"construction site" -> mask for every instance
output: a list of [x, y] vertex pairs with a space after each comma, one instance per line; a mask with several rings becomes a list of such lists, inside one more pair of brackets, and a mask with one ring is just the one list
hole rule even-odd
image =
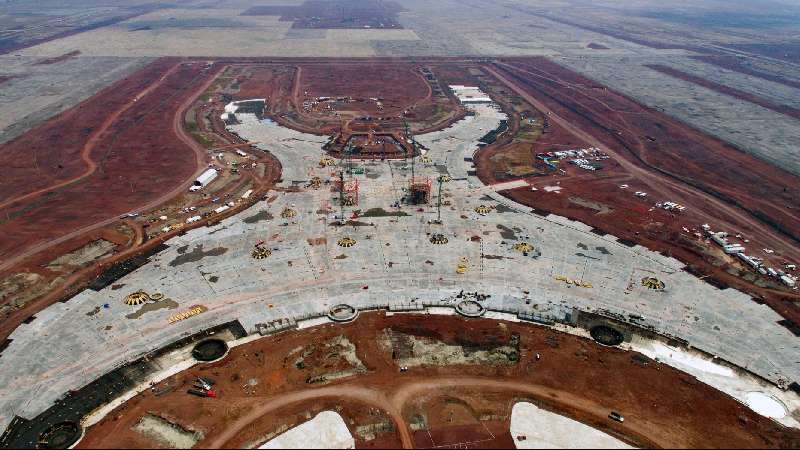
[[[765, 163], [546, 60], [453, 58], [342, 60], [221, 58], [188, 60], [163, 59], [5, 146], [2, 159], [34, 155], [25, 175], [37, 181], [4, 186], [2, 231], [20, 235], [18, 243], [2, 248], [3, 343], [0, 347], [0, 448], [61, 448], [65, 447], [268, 448], [308, 446], [328, 440], [344, 447], [441, 447], [530, 448], [602, 441], [606, 447], [800, 447], [800, 367], [798, 349], [796, 208], [797, 177], [766, 167], [757, 191], [741, 189]], [[60, 138], [64, 155], [44, 151]], [[57, 137], [66, 122], [76, 135]], [[704, 156], [680, 154], [702, 145]]]

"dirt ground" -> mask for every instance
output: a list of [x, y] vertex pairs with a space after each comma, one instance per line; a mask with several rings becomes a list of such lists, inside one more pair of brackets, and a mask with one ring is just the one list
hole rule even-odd
[[[75, 230], [129, 210], [155, 199], [179, 185], [196, 170], [196, 153], [174, 134], [171, 119], [191, 89], [195, 89], [203, 77], [209, 76], [201, 64], [175, 66], [175, 61], [164, 60], [113, 87], [40, 127], [3, 146], [2, 162], [14, 167], [12, 183], [4, 183], [3, 195], [5, 200], [0, 209], [5, 219], [0, 225], [0, 231], [16, 236], [0, 245], [0, 258], [9, 258], [33, 245], [59, 237], [67, 230]], [[134, 104], [130, 100], [146, 86], [158, 86]], [[114, 121], [101, 135], [93, 134], [93, 129], [110, 120]], [[115, 108], [125, 109], [117, 119], [112, 119]]]
[[[0, 337], [7, 336], [17, 325], [51, 303], [69, 297], [113, 263], [145, 252], [186, 227], [185, 220], [196, 213], [204, 218], [194, 226], [233, 214], [248, 204], [238, 199], [246, 190], [253, 189], [252, 202], [262, 198], [280, 176], [280, 162], [270, 155], [241, 145], [241, 139], [227, 132], [220, 118], [224, 105], [235, 99], [268, 98], [267, 115], [288, 126], [316, 133], [337, 132], [341, 127], [358, 128], [355, 118], [376, 112], [378, 94], [383, 110], [396, 118], [366, 127], [378, 133], [386, 126], [396, 134], [403, 128], [399, 116], [405, 114], [414, 130], [443, 128], [464, 114], [451, 97], [444, 94], [433, 73], [409, 62], [389, 60], [371, 61], [358, 60], [324, 63], [308, 60], [265, 63], [249, 60], [227, 60], [211, 65], [204, 61], [161, 59], [1, 148], [0, 162], [13, 169], [0, 192], [0, 231], [16, 236], [0, 245], [0, 312], [3, 316]], [[128, 221], [128, 239], [108, 239], [117, 246], [102, 257], [68, 265], [58, 263], [59, 256], [79, 251], [89, 243], [112, 233], [121, 222], [118, 215], [145, 204], [143, 214]], [[345, 125], [336, 115], [302, 114], [302, 103], [308, 89], [329, 95], [353, 97], [340, 110], [352, 119]], [[218, 179], [202, 195], [187, 195], [179, 185], [210, 160], [220, 172]], [[237, 203], [227, 214], [210, 217], [208, 212], [216, 197]], [[200, 95], [196, 104], [186, 102], [193, 95]], [[236, 149], [247, 151], [247, 158], [236, 154]], [[225, 154], [223, 159], [210, 158], [210, 154]]]
[[[532, 186], [505, 192], [510, 198], [533, 207], [542, 214], [555, 213], [589, 224], [602, 233], [608, 233], [677, 258], [690, 265], [699, 275], [711, 275], [707, 280], [722, 286], [734, 286], [764, 300], [779, 313], [796, 323], [800, 320], [800, 309], [796, 304], [797, 296], [775, 281], [757, 275], [697, 236], [700, 224], [707, 223], [750, 240], [745, 245], [773, 267], [800, 258], [798, 251], [800, 180], [723, 143], [544, 59], [527, 58], [510, 60], [485, 67], [487, 71], [494, 71], [538, 104], [545, 127], [540, 143], [528, 146], [531, 153], [577, 147], [576, 142], [604, 146], [613, 152], [610, 159], [602, 161], [602, 170], [591, 172], [563, 163], [549, 173], [541, 173], [525, 178]], [[500, 159], [515, 144], [506, 137], [479, 153], [476, 159], [478, 175], [488, 184], [508, 180], [506, 163], [514, 158]], [[655, 202], [675, 201], [688, 207], [684, 212], [671, 212], [653, 207]], [[550, 111], [573, 128], [565, 131]], [[649, 192], [646, 199], [633, 196], [634, 191]], [[763, 248], [774, 249], [774, 254], [760, 254]]]
[[[336, 60], [328, 63], [294, 62], [283, 64], [249, 64], [243, 61], [231, 66], [218, 81], [228, 100], [242, 100], [252, 98], [267, 98], [265, 116], [285, 126], [312, 134], [346, 136], [352, 133], [387, 133], [396, 134], [403, 131], [405, 122], [409, 124], [411, 130], [418, 134], [444, 128], [464, 116], [465, 112], [437, 77], [437, 68], [432, 69], [430, 64], [416, 64], [401, 60], [341, 61]], [[346, 138], [340, 138], [328, 150], [334, 154], [340, 154]]]
[[[456, 446], [507, 448], [512, 446], [509, 425], [511, 408], [516, 401], [530, 401], [598, 428], [638, 447], [795, 447], [800, 444], [800, 434], [753, 413], [742, 404], [683, 373], [633, 353], [600, 346], [591, 341], [532, 325], [452, 316], [386, 315], [382, 312], [362, 314], [357, 321], [344, 325], [332, 324], [271, 336], [233, 349], [224, 360], [191, 368], [162, 382], [116, 409], [98, 424], [89, 429], [79, 448], [114, 447], [140, 448], [160, 445], [133, 428], [148, 413], [166, 419], [182, 430], [204, 436], [197, 446], [234, 448], [257, 445], [310, 418], [322, 410], [335, 410], [343, 416], [359, 448]], [[431, 348], [440, 348], [443, 357], [454, 352], [466, 355], [501, 351], [507, 356], [490, 361], [458, 358], [458, 364], [447, 358], [436, 358], [400, 373], [399, 355], [427, 355]], [[214, 378], [219, 398], [206, 400], [185, 393], [197, 376]], [[311, 383], [313, 377], [360, 365], [366, 368], [346, 377]], [[624, 425], [611, 421], [606, 417], [613, 410], [625, 415]], [[380, 344], [387, 334], [414, 338], [393, 338], [388, 346]], [[299, 364], [298, 355], [308, 355]], [[518, 353], [509, 352], [507, 348], [518, 348]]]

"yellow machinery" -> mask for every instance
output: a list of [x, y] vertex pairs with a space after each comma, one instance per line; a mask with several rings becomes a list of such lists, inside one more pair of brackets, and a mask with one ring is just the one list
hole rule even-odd
[[528, 253], [533, 251], [534, 247], [530, 244], [526, 242], [520, 242], [515, 244], [513, 248], [518, 251], [524, 253]]
[[437, 234], [433, 234], [430, 238], [430, 242], [436, 245], [440, 245], [447, 244], [449, 241], [447, 237], [440, 233], [435, 233]]
[[479, 205], [479, 206], [475, 208], [475, 212], [483, 216], [487, 215], [488, 214], [492, 211], [492, 208], [484, 205]]
[[568, 277], [559, 275], [554, 278], [558, 281], [561, 281], [568, 285], [574, 285], [579, 287], [588, 288], [593, 288], [592, 284], [588, 282], [578, 280], [574, 280]]
[[128, 295], [125, 300], [126, 305], [134, 306], [141, 305], [148, 302], [151, 298], [146, 292], [142, 291], [138, 291]]
[[353, 247], [357, 242], [355, 239], [348, 237], [344, 237], [340, 239], [339, 239], [337, 243], [340, 247], [349, 248], [349, 247]]
[[467, 265], [469, 261], [470, 260], [466, 257], [461, 257], [459, 262], [457, 266], [456, 272], [459, 274], [465, 274], [467, 270]]
[[641, 284], [649, 289], [658, 290], [664, 290], [665, 286], [664, 282], [654, 277], [646, 277], [641, 279]]
[[258, 246], [253, 249], [251, 256], [255, 259], [264, 259], [270, 256], [271, 256], [271, 250], [268, 249], [264, 247]]

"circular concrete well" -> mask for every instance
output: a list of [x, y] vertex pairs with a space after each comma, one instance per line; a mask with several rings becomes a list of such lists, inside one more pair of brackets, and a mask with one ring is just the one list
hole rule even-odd
[[220, 339], [207, 339], [197, 344], [192, 351], [192, 356], [197, 360], [203, 362], [208, 362], [218, 360], [225, 356], [228, 350], [228, 346], [226, 342]]
[[45, 449], [64, 449], [68, 448], [77, 442], [80, 438], [82, 434], [82, 430], [81, 425], [75, 422], [67, 421], [55, 424], [50, 427], [40, 435], [36, 448]]
[[619, 331], [606, 325], [599, 325], [591, 328], [590, 333], [594, 340], [602, 345], [609, 346], [616, 346], [620, 344], [624, 341], [624, 335]]
[[330, 308], [328, 314], [328, 318], [336, 322], [349, 322], [356, 319], [358, 315], [358, 309], [350, 305], [344, 304], [339, 304]]
[[467, 317], [480, 317], [486, 312], [486, 308], [476, 301], [472, 300], [463, 300], [455, 305], [455, 310], [461, 315]]

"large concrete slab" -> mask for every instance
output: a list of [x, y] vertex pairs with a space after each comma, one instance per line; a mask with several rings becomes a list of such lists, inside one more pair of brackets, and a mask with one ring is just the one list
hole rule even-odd
[[[475, 115], [441, 131], [419, 137], [433, 163], [416, 165], [418, 179], [436, 179], [443, 165], [454, 180], [443, 184], [442, 224], [436, 224], [437, 210], [433, 201], [430, 205], [392, 207], [401, 199], [410, 177], [410, 166], [402, 161], [355, 163], [365, 168], [365, 175], [356, 175], [361, 185], [359, 205], [345, 209], [345, 216], [361, 215], [346, 227], [333, 225], [339, 195], [327, 184], [315, 190], [303, 182], [316, 175], [329, 180], [338, 169], [318, 167], [325, 137], [303, 134], [238, 113], [241, 123], [231, 129], [277, 155], [286, 171], [279, 189], [295, 186], [300, 190], [278, 189], [272, 198], [214, 226], [192, 230], [167, 242], [169, 248], [153, 257], [152, 261], [100, 292], [86, 290], [67, 302], [54, 305], [14, 332], [0, 364], [0, 426], [5, 427], [15, 414], [29, 419], [43, 411], [68, 390], [77, 389], [113, 369], [187, 335], [237, 319], [252, 333], [259, 323], [324, 315], [333, 304], [346, 303], [362, 308], [453, 305], [459, 292], [479, 292], [490, 296], [483, 303], [489, 310], [562, 317], [573, 309], [618, 314], [666, 334], [678, 336], [695, 346], [783, 386], [800, 379], [797, 338], [777, 322], [782, 318], [766, 306], [754, 303], [748, 295], [731, 289], [720, 290], [682, 271], [680, 262], [641, 248], [622, 245], [612, 236], [598, 236], [579, 223], [563, 219], [551, 220], [530, 213], [528, 208], [509, 201], [470, 174], [472, 164], [464, 159], [477, 149], [476, 141], [505, 118], [502, 112], [490, 105], [475, 106]], [[135, 319], [126, 317], [138, 309], [122, 303], [126, 295], [140, 289], [162, 293], [179, 304], [178, 310], [160, 309], [148, 312]], [[208, 311], [170, 325], [169, 316], [202, 304]], [[645, 289], [638, 281], [645, 276], [656, 276], [667, 284], [663, 293]], [[254, 244], [265, 240], [273, 255], [261, 261], [250, 257]], [[496, 207], [502, 203], [507, 206], [483, 216], [474, 211], [479, 204]], [[249, 223], [243, 219], [268, 210], [274, 219]], [[537, 249], [525, 256], [512, 246], [523, 240]], [[564, 283], [559, 276], [589, 282], [592, 289]], [[429, 238], [436, 232], [448, 238], [448, 244], [433, 245]], [[358, 241], [352, 248], [336, 245], [345, 236]], [[280, 212], [290, 207], [298, 215], [284, 220]], [[465, 274], [455, 272], [464, 257], [467, 261]]]

